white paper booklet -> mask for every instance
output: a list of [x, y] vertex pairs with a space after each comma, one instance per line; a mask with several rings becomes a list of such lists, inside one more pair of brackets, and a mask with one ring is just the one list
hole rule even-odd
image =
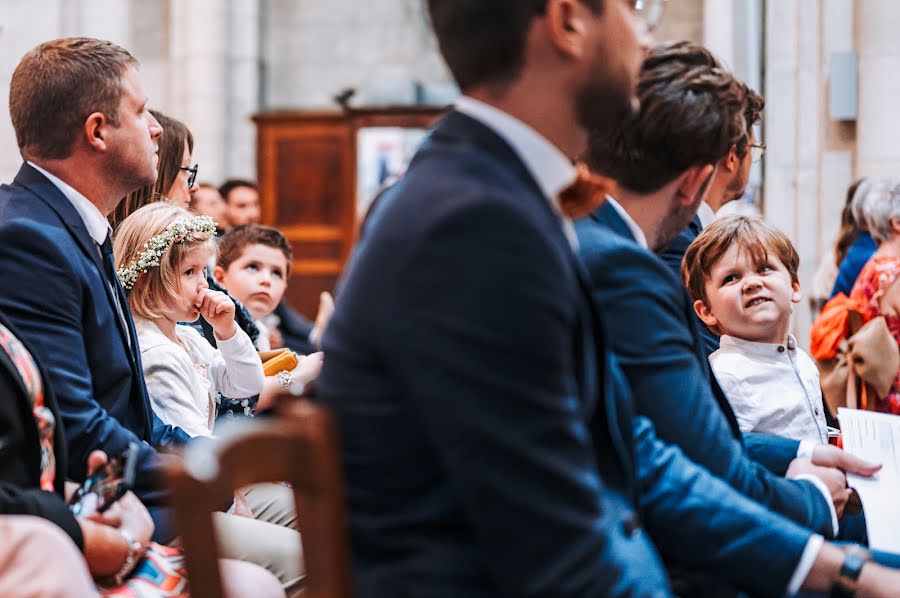
[[870, 478], [848, 473], [848, 485], [856, 490], [864, 506], [870, 546], [871, 548], [900, 554], [900, 416], [839, 407], [838, 418], [841, 424], [843, 449], [868, 461], [883, 464], [882, 470]]

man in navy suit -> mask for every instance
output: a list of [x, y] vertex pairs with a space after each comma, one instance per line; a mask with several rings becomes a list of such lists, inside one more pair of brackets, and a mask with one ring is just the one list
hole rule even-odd
[[[116, 456], [132, 442], [141, 443], [134, 492], [148, 508], [155, 522], [155, 540], [170, 541], [175, 535], [166, 507], [160, 460], [154, 447], [190, 440], [182, 430], [165, 426], [152, 413], [144, 381], [137, 338], [124, 292], [114, 270], [107, 216], [128, 192], [152, 183], [157, 175], [157, 141], [163, 130], [146, 108], [147, 99], [137, 74], [137, 62], [127, 51], [109, 42], [86, 38], [66, 38], [42, 44], [24, 56], [11, 79], [10, 112], [24, 163], [12, 184], [0, 188], [0, 306], [41, 364], [57, 399], [69, 456], [67, 476], [78, 483], [84, 480], [88, 454], [97, 449]], [[267, 565], [287, 585], [299, 581], [300, 539], [295, 531], [254, 520], [223, 514], [218, 518], [228, 556]]]
[[[764, 105], [763, 97], [739, 81], [745, 96], [743, 113], [745, 134], [734, 143], [716, 165], [716, 175], [710, 183], [706, 198], [700, 203], [696, 216], [677, 234], [656, 252], [681, 280], [681, 263], [688, 246], [715, 217], [715, 213], [725, 204], [740, 199], [744, 194], [749, 178], [752, 163], [760, 157], [765, 146], [756, 143], [754, 128], [760, 121]], [[723, 68], [719, 61], [706, 48], [690, 42], [678, 42], [670, 46], [669, 55], [677, 54], [680, 61], [700, 66], [705, 65], [711, 68]], [[699, 328], [708, 355], [719, 348], [719, 337], [702, 324]]]
[[[541, 4], [516, 0], [430, 0], [429, 9], [441, 51], [466, 97], [433, 129], [404, 176], [379, 201], [342, 280], [333, 317], [323, 339], [327, 359], [317, 385], [320, 398], [340, 419], [357, 596], [365, 597], [610, 596], [668, 596], [668, 584], [655, 550], [638, 526], [629, 417], [603, 401], [600, 389], [609, 383], [596, 368], [594, 321], [571, 243], [571, 225], [554, 198], [576, 178], [570, 158], [583, 148], [587, 126], [605, 127], [632, 109], [634, 80], [642, 55], [631, 4], [620, 0], [549, 0]], [[598, 101], [605, 107], [594, 123], [583, 120]], [[595, 461], [595, 445], [603, 450], [603, 462]], [[590, 434], [593, 422], [603, 431]]]
[[[613, 350], [626, 375], [638, 412], [653, 420], [661, 440], [681, 448], [687, 456], [750, 498], [830, 537], [836, 533], [837, 519], [832, 520], [832, 497], [840, 510], [849, 496], [841, 472], [796, 460], [790, 472], [803, 480], [779, 479], [749, 459], [740, 443], [732, 412], [720, 391], [715, 398], [690, 301], [677, 278], [649, 248], [661, 246], [689, 220], [709, 188], [718, 161], [745, 132], [741, 112], [744, 106], [742, 87], [723, 69], [694, 64], [681, 58], [682, 47], [659, 46], [645, 60], [638, 88], [641, 110], [614, 131], [592, 137], [587, 155], [592, 169], [614, 177], [620, 187], [615, 200], [611, 198], [590, 216], [576, 223], [580, 251], [591, 275], [595, 305], [615, 317], [608, 319]], [[868, 474], [875, 469], [830, 447], [820, 447], [822, 465], [837, 465]], [[800, 583], [812, 561], [804, 560], [794, 572], [793, 583]], [[664, 555], [677, 562], [684, 562], [687, 554], [664, 550]], [[762, 558], [781, 561], [785, 553], [778, 551]], [[810, 551], [819, 551], [820, 540], [810, 540]], [[726, 565], [733, 567], [747, 566], [747, 560]], [[827, 481], [826, 487], [810, 473]], [[654, 539], [656, 530], [647, 525]]]

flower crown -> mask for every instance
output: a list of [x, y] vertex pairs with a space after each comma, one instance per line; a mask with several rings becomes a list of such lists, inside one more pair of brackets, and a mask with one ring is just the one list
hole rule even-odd
[[160, 234], [153, 237], [144, 245], [144, 250], [132, 261], [126, 266], [117, 270], [117, 275], [125, 289], [131, 289], [140, 275], [146, 273], [149, 268], [159, 266], [162, 255], [173, 243], [181, 243], [190, 234], [199, 233], [216, 234], [216, 224], [210, 216], [195, 216], [177, 221]]

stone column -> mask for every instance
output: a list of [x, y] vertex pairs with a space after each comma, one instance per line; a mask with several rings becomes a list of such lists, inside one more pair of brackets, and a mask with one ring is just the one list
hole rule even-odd
[[256, 129], [250, 117], [260, 110], [260, 12], [260, 0], [231, 0], [227, 37], [229, 41], [226, 58], [225, 105], [224, 139], [225, 149], [224, 176], [256, 179], [255, 149], [256, 145]]
[[886, 2], [878, 0], [857, 0], [856, 5], [857, 29], [857, 44], [859, 55], [859, 117], [857, 123], [857, 172], [859, 176], [900, 176], [900, 118], [897, 107], [900, 96], [900, 78], [896, 77], [900, 69], [900, 38], [897, 33], [900, 22], [900, 2]]
[[[797, 0], [789, 2], [768, 2], [766, 20], [766, 73], [765, 88], [768, 98], [765, 114], [765, 139], [767, 144], [764, 187], [764, 214], [767, 220], [787, 233], [794, 242], [801, 256], [800, 277], [801, 286], [809, 290], [818, 259], [819, 235], [820, 154], [823, 138], [823, 113], [824, 85], [820, 47], [821, 6], [818, 0]], [[807, 346], [810, 315], [808, 304], [804, 301], [795, 309], [794, 328], [801, 345]]]
[[185, 122], [192, 132], [195, 140], [194, 161], [200, 165], [200, 179], [220, 182], [226, 174], [227, 139], [226, 135], [227, 75], [226, 61], [228, 44], [233, 43], [228, 37], [228, 7], [232, 3], [219, 0], [171, 0], [170, 54], [171, 58], [171, 114]]

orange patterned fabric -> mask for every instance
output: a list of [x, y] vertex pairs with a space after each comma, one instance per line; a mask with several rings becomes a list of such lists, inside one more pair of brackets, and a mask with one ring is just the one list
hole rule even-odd
[[38, 431], [41, 451], [41, 467], [40, 486], [43, 491], [55, 492], [54, 484], [56, 473], [55, 456], [53, 450], [55, 419], [52, 413], [45, 405], [41, 376], [33, 357], [21, 343], [7, 328], [0, 324], [0, 345], [7, 353], [23, 381], [32, 404], [32, 409]]
[[[875, 257], [870, 259], [864, 267], [851, 291], [850, 300], [857, 303], [865, 321], [883, 315], [880, 310], [879, 301], [886, 291], [900, 275], [900, 257]], [[891, 389], [885, 401], [877, 401], [876, 410], [900, 415], [900, 372], [899, 370]], [[884, 315], [885, 321], [894, 339], [900, 343], [900, 317]]]
[[853, 310], [862, 312], [861, 306], [843, 293], [839, 293], [825, 304], [812, 325], [810, 343], [810, 353], [816, 360], [827, 360], [832, 359], [836, 356], [840, 343], [847, 337], [849, 316], [848, 312]]

